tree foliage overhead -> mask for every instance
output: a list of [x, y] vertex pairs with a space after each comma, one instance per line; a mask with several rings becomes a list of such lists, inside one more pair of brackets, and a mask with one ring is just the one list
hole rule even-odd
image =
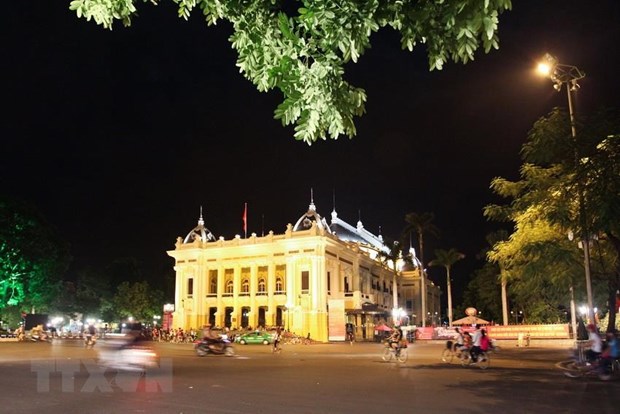
[[[187, 20], [194, 9], [199, 9], [209, 26], [223, 20], [231, 23], [234, 31], [229, 40], [238, 54], [237, 64], [242, 74], [262, 92], [277, 88], [283, 95], [283, 101], [275, 111], [275, 117], [285, 125], [295, 124], [295, 139], [311, 144], [319, 139], [336, 139], [343, 134], [351, 138], [356, 134], [354, 117], [364, 115], [366, 94], [363, 89], [349, 84], [344, 78], [346, 62], [356, 62], [370, 46], [370, 36], [382, 28], [390, 27], [401, 33], [401, 47], [410, 51], [418, 44], [425, 44], [430, 69], [440, 69], [449, 61], [466, 63], [474, 59], [474, 54], [481, 46], [486, 53], [499, 46], [497, 33], [500, 13], [511, 9], [511, 0], [438, 0], [434, 1], [394, 0], [310, 0], [293, 2], [278, 0], [171, 0], [178, 4], [178, 16]], [[106, 28], [112, 29], [114, 20], [119, 20], [126, 26], [130, 26], [133, 18], [137, 15], [136, 0], [72, 0], [69, 9], [76, 11], [77, 16], [92, 20]], [[156, 5], [159, 0], [142, 0]]]

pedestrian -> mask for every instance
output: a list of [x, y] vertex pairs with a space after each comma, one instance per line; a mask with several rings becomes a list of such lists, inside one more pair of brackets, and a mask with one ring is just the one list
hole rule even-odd
[[278, 352], [281, 350], [280, 345], [281, 338], [282, 334], [281, 326], [277, 326], [275, 332], [273, 336], [273, 347], [272, 352]]

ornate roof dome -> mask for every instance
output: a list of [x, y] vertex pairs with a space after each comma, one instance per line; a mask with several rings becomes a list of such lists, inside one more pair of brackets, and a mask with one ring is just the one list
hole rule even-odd
[[183, 242], [185, 244], [189, 243], [193, 243], [194, 241], [199, 240], [204, 242], [211, 241], [215, 241], [214, 235], [204, 226], [204, 222], [202, 214], [202, 206], [200, 209], [200, 215], [197, 226], [188, 233]]
[[326, 231], [331, 234], [331, 230], [324, 218], [320, 216], [316, 210], [316, 207], [313, 202], [313, 197], [311, 194], [311, 202], [309, 206], [308, 211], [300, 217], [294, 226], [293, 231], [307, 230], [311, 228], [312, 224], [315, 223], [318, 228]]

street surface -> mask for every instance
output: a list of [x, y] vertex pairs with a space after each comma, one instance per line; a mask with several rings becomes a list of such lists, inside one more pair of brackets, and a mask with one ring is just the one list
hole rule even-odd
[[441, 362], [442, 342], [418, 342], [408, 347], [409, 359], [405, 364], [381, 361], [382, 345], [376, 343], [285, 345], [281, 353], [272, 354], [270, 345], [236, 345], [236, 357], [213, 356], [197, 357], [191, 344], [152, 343], [160, 356], [160, 368], [143, 375], [103, 371], [97, 364], [97, 350], [105, 345], [101, 340], [94, 349], [84, 349], [79, 340], [56, 340], [52, 343], [0, 343], [0, 382], [1, 390], [0, 413], [68, 414], [75, 413], [198, 413], [231, 414], [237, 413], [294, 414], [383, 413], [489, 413], [498, 414], [521, 413], [578, 413], [617, 414], [620, 410], [620, 381], [603, 382], [594, 377], [575, 379], [566, 378], [555, 364], [570, 357], [570, 350], [562, 344], [520, 348], [511, 343], [500, 343], [501, 352], [491, 355], [491, 366], [486, 370]]

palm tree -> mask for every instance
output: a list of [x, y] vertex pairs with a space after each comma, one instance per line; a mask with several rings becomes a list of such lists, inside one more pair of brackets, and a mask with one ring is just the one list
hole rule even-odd
[[447, 284], [448, 306], [448, 315], [449, 325], [451, 328], [453, 319], [452, 310], [451, 281], [451, 277], [450, 272], [452, 265], [466, 256], [464, 254], [459, 252], [456, 249], [452, 248], [447, 251], [441, 249], [435, 250], [435, 254], [436, 258], [429, 263], [430, 266], [442, 266], [446, 268], [447, 276]]
[[418, 248], [420, 262], [422, 265], [420, 269], [421, 287], [420, 291], [421, 297], [422, 326], [426, 327], [426, 273], [424, 267], [424, 234], [430, 234], [437, 237], [439, 234], [439, 230], [432, 222], [434, 219], [434, 213], [423, 213], [419, 214], [414, 212], [410, 213], [406, 214], [405, 219], [407, 225], [403, 233], [405, 237], [406, 237], [414, 233], [418, 235], [419, 249]]
[[[507, 273], [504, 269], [504, 266], [500, 263], [498, 263], [498, 269], [500, 274], [501, 286], [501, 295], [502, 313], [502, 317], [503, 325], [509, 325], [508, 316], [508, 310], [507, 277]], [[498, 231], [491, 233], [486, 236], [486, 240], [491, 248], [485, 250], [485, 256], [487, 255], [489, 250], [493, 249], [494, 246], [499, 242], [508, 240], [509, 236], [506, 230], [499, 230]]]

